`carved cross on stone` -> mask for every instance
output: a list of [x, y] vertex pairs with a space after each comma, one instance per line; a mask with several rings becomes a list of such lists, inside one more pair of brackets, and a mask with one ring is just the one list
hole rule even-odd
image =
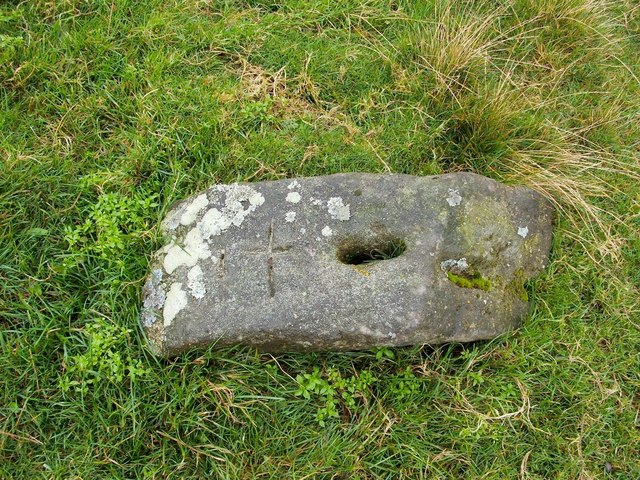
[[268, 243], [266, 247], [262, 247], [257, 249], [253, 249], [247, 250], [247, 253], [256, 254], [266, 254], [266, 268], [267, 288], [270, 297], [275, 297], [276, 291], [274, 269], [274, 255], [277, 254], [286, 252], [294, 246], [290, 244], [280, 245], [274, 245], [274, 235], [275, 223], [274, 219], [271, 219], [267, 232]]

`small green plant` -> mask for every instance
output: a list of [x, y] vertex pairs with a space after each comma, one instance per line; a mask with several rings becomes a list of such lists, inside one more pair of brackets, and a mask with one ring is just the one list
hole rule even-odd
[[65, 226], [65, 239], [68, 244], [68, 248], [82, 257], [92, 254], [104, 259], [120, 261], [119, 256], [124, 250], [134, 242], [140, 240], [149, 227], [147, 221], [150, 212], [158, 205], [155, 194], [147, 195], [138, 194], [129, 197], [116, 193], [108, 193], [100, 196], [97, 202], [90, 208], [88, 216], [84, 222], [75, 227]]
[[485, 380], [482, 373], [482, 370], [481, 370], [477, 372], [469, 372], [468, 376], [471, 380], [472, 385], [474, 386], [478, 386], [483, 384]]
[[241, 108], [240, 113], [240, 120], [243, 127], [248, 130], [259, 130], [262, 126], [270, 123], [274, 120], [274, 116], [270, 112], [272, 101], [271, 99], [267, 99], [260, 101], [256, 101], [248, 103]]
[[19, 36], [12, 36], [0, 34], [0, 62], [4, 63], [6, 62], [8, 63], [15, 56], [18, 49], [24, 42], [23, 38]]
[[86, 337], [86, 353], [70, 357], [65, 367], [65, 371], [59, 384], [63, 391], [73, 390], [85, 394], [89, 391], [89, 388], [101, 382], [108, 382], [116, 384], [121, 384], [127, 379], [133, 382], [138, 378], [146, 375], [149, 371], [143, 365], [142, 361], [133, 359], [131, 355], [128, 341], [131, 330], [109, 323], [104, 320], [100, 319], [88, 325], [83, 333]]
[[391, 378], [390, 383], [390, 389], [392, 396], [396, 399], [401, 400], [417, 394], [420, 392], [421, 382], [410, 369], [408, 366], [405, 370]]
[[325, 426], [326, 420], [330, 418], [338, 418], [341, 412], [357, 413], [360, 406], [359, 399], [364, 400], [370, 396], [370, 386], [379, 380], [370, 371], [366, 370], [349, 377], [345, 377], [336, 369], [328, 369], [324, 377], [320, 372], [319, 367], [315, 367], [312, 373], [308, 373], [297, 376], [296, 381], [299, 387], [293, 394], [308, 399], [314, 397], [320, 400], [321, 404], [316, 413], [316, 420], [321, 426]]
[[374, 350], [375, 354], [377, 360], [394, 359], [395, 357], [394, 351], [390, 348], [386, 347], [380, 347]]
[[[321, 426], [325, 426], [327, 420], [333, 418], [361, 413], [363, 407], [372, 397], [371, 387], [375, 384], [380, 384], [378, 388], [388, 392], [393, 400], [403, 400], [419, 394], [421, 390], [422, 382], [412, 371], [409, 366], [398, 373], [383, 377], [376, 375], [372, 370], [363, 370], [352, 376], [344, 376], [336, 368], [329, 368], [325, 372], [321, 372], [319, 367], [315, 367], [312, 372], [298, 375], [296, 379], [298, 389], [293, 393], [297, 396], [301, 396], [308, 400], [314, 400], [320, 402], [316, 414], [316, 420]], [[385, 352], [378, 358], [392, 358], [393, 350], [386, 348], [381, 348], [377, 352]]]

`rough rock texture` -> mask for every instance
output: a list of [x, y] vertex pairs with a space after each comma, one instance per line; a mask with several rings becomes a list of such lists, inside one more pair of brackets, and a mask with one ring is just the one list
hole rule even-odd
[[469, 172], [427, 177], [400, 175], [347, 174], [246, 184], [219, 185], [175, 205], [161, 224], [168, 243], [155, 254], [143, 293], [142, 322], [153, 350], [159, 355], [174, 356], [194, 346], [244, 344], [268, 351], [353, 350], [375, 347], [488, 339], [515, 327], [528, 311], [528, 299], [522, 283], [545, 267], [551, 245], [553, 208], [543, 197], [528, 188], [507, 186]]

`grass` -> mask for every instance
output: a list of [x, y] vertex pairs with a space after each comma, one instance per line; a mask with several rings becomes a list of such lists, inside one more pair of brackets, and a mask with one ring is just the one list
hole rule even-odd
[[[640, 9], [634, 0], [495, 0], [491, 2], [270, 0], [9, 1], [0, 6], [0, 370], [0, 478], [498, 478], [545, 479], [638, 478], [640, 474], [640, 168]], [[508, 183], [528, 185], [549, 197], [560, 210], [551, 264], [528, 288], [533, 314], [518, 331], [490, 342], [348, 353], [268, 355], [241, 348], [192, 352], [171, 361], [157, 360], [146, 349], [138, 325], [140, 291], [150, 255], [159, 245], [157, 225], [171, 203], [217, 182], [253, 181], [351, 171], [394, 172], [427, 175], [460, 170], [474, 171]]]

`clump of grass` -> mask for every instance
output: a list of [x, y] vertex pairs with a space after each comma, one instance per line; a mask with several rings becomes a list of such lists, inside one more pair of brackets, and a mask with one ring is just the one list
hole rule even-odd
[[[436, 75], [426, 95], [432, 107], [450, 112], [444, 128], [451, 143], [440, 150], [448, 170], [469, 169], [509, 183], [526, 185], [540, 192], [558, 207], [571, 226], [567, 233], [581, 231], [580, 241], [587, 250], [599, 249], [603, 253], [619, 256], [615, 251], [599, 248], [609, 232], [607, 217], [616, 217], [606, 200], [614, 188], [611, 179], [623, 177], [634, 183], [640, 179], [640, 168], [630, 152], [611, 152], [590, 138], [586, 133], [615, 122], [628, 130], [632, 117], [630, 110], [620, 110], [620, 92], [609, 88], [609, 82], [594, 78], [597, 92], [575, 90], [572, 83], [576, 73], [588, 76], [603, 69], [621, 70], [627, 88], [637, 91], [640, 84], [635, 75], [625, 75], [630, 67], [620, 57], [620, 39], [614, 35], [614, 23], [607, 2], [571, 1], [562, 2], [517, 2], [504, 9], [498, 8], [488, 12], [436, 2], [433, 12], [436, 22], [417, 22], [410, 37], [401, 38], [412, 52], [411, 65], [416, 80], [424, 73]], [[587, 124], [576, 125], [557, 113], [564, 110], [571, 112], [579, 105], [589, 101], [589, 94], [612, 99], [614, 105], [597, 108]], [[562, 59], [563, 67], [557, 68], [540, 58], [540, 48], [545, 48], [548, 54]], [[582, 72], [580, 62], [589, 62], [593, 67]], [[560, 32], [558, 42], [547, 41]], [[515, 13], [515, 21], [503, 21]]]
[[499, 42], [490, 33], [499, 15], [495, 12], [487, 15], [475, 15], [470, 11], [455, 11], [449, 2], [435, 2], [431, 18], [416, 21], [401, 40], [402, 47], [414, 65], [435, 77], [435, 89], [431, 95], [451, 95], [455, 97], [457, 92], [464, 88], [470, 74], [475, 70], [485, 68], [490, 60], [490, 53]]

